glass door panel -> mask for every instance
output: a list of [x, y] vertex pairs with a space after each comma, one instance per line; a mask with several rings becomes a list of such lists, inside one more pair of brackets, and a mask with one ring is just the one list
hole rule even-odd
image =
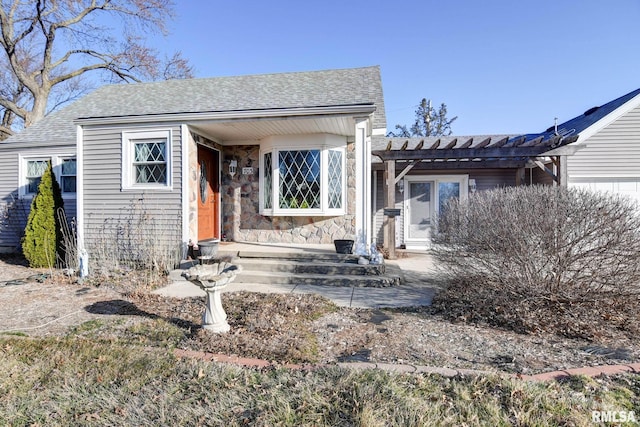
[[432, 182], [427, 182], [414, 181], [409, 183], [408, 217], [408, 239], [428, 239], [432, 213], [431, 194]]
[[446, 182], [442, 181], [438, 183], [438, 212], [442, 213], [446, 207], [448, 201], [453, 198], [458, 199], [460, 198], [460, 182]]

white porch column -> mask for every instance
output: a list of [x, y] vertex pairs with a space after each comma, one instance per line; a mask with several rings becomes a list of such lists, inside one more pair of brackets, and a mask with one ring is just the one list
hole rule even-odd
[[82, 126], [78, 125], [76, 127], [76, 212], [77, 242], [76, 242], [78, 250], [85, 250], [85, 230], [84, 207], [84, 173], [83, 138], [83, 130]]
[[355, 150], [356, 170], [356, 205], [355, 214], [356, 232], [354, 253], [361, 255], [368, 255], [371, 242], [371, 220], [372, 216], [371, 193], [371, 139], [368, 131], [369, 117], [356, 118]]

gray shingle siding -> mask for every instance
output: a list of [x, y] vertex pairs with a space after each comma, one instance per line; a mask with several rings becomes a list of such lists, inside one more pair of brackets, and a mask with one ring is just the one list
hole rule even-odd
[[[49, 146], [37, 146], [33, 144], [25, 143], [8, 144], [0, 143], [0, 219], [0, 247], [15, 249], [19, 247], [22, 234], [27, 220], [32, 198], [19, 199], [19, 184], [20, 156], [27, 156], [50, 157], [54, 155], [74, 155], [76, 146], [53, 144]], [[76, 198], [64, 195], [65, 210], [67, 216], [70, 220], [76, 216]]]

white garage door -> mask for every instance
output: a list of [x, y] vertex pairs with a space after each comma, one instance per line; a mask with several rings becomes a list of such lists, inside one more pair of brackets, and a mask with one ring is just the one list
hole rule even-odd
[[599, 179], [596, 181], [571, 182], [570, 186], [583, 187], [598, 191], [605, 191], [617, 193], [625, 195], [635, 200], [640, 204], [640, 178], [636, 179], [620, 178], [609, 178], [607, 179]]

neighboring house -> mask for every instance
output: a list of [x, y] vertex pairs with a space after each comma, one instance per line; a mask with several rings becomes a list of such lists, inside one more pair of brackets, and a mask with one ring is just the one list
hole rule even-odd
[[387, 128], [379, 67], [170, 81], [151, 83], [104, 86], [1, 143], [0, 197], [12, 220], [5, 222], [0, 234], [0, 247], [16, 250], [25, 217], [21, 212], [27, 210], [45, 160], [51, 160], [64, 187], [68, 214], [77, 218], [79, 244], [91, 253], [99, 240], [109, 239], [107, 231], [122, 232], [134, 211], [142, 214], [151, 232], [158, 234], [158, 243], [180, 248], [184, 255], [189, 241], [205, 244], [223, 238], [239, 241], [294, 243], [328, 243], [348, 236], [367, 243], [371, 236], [370, 141], [373, 134], [383, 135]]
[[572, 132], [578, 135], [578, 140], [573, 144], [581, 148], [573, 155], [569, 157], [567, 166], [570, 186], [582, 186], [597, 190], [611, 191], [629, 196], [640, 202], [640, 88], [599, 107], [591, 108], [581, 115], [558, 126], [559, 131]]

